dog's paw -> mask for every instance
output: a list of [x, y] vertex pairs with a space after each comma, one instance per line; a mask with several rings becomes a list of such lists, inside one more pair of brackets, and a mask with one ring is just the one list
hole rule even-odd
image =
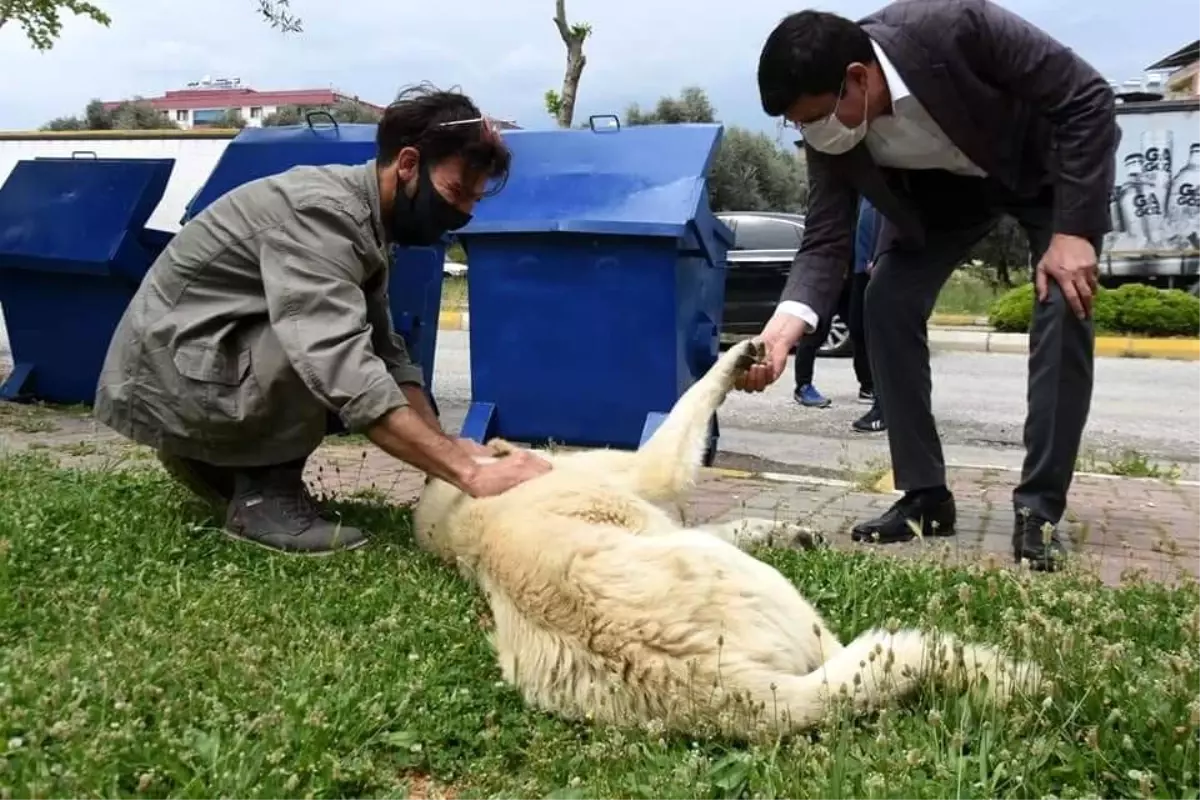
[[765, 363], [766, 359], [766, 348], [764, 343], [755, 339], [749, 339], [736, 345], [736, 355], [734, 361], [734, 369], [735, 375], [743, 375], [754, 365]]
[[494, 456], [498, 458], [506, 456], [516, 452], [518, 448], [510, 442], [500, 438], [493, 438], [487, 442], [485, 446]]
[[829, 544], [825, 536], [819, 532], [795, 523], [779, 523], [771, 533], [771, 546], [777, 548], [795, 549], [808, 551], [827, 548]]

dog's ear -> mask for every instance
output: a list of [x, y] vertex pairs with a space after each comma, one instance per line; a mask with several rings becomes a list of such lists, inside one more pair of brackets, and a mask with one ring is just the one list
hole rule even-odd
[[517, 448], [512, 444], [501, 438], [493, 438], [484, 445], [488, 448], [495, 457], [500, 458], [516, 452]]

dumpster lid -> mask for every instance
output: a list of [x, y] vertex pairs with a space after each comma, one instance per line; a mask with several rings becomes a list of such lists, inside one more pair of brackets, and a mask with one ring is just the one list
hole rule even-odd
[[507, 130], [501, 134], [513, 153], [512, 170], [504, 190], [479, 202], [472, 221], [459, 232], [464, 236], [498, 233], [563, 232], [672, 237], [684, 235], [691, 222], [709, 216], [706, 176], [724, 128], [718, 124], [666, 124], [603, 129]]
[[33, 260], [64, 263], [105, 263], [113, 261], [127, 241], [136, 240], [163, 196], [174, 164], [174, 159], [42, 157], [18, 161], [0, 190], [0, 264], [15, 266], [16, 262]]
[[259, 178], [280, 173], [298, 165], [362, 164], [375, 156], [377, 125], [372, 123], [335, 123], [326, 112], [310, 112], [305, 123], [290, 126], [246, 127], [227, 145], [208, 179], [188, 204], [182, 222], [186, 222], [226, 192], [243, 184]]

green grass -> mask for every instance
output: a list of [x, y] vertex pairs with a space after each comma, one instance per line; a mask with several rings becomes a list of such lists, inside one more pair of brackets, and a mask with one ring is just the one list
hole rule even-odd
[[7, 796], [283, 797], [407, 796], [414, 780], [422, 793], [509, 797], [970, 797], [1197, 796], [1197, 644], [1200, 598], [1195, 583], [1171, 588], [1134, 579], [1114, 591], [1083, 575], [1040, 576], [905, 562], [867, 554], [773, 552], [762, 555], [808, 593], [843, 638], [893, 617], [904, 624], [935, 621], [966, 636], [1001, 642], [1024, 641], [1059, 687], [1053, 698], [1020, 700], [1005, 715], [974, 700], [930, 692], [910, 706], [856, 723], [836, 722], [820, 735], [753, 747], [730, 741], [664, 736], [654, 729], [620, 730], [570, 724], [525, 709], [518, 696], [500, 682], [485, 639], [486, 605], [467, 584], [414, 549], [406, 510], [366, 501], [342, 505], [346, 519], [378, 534], [369, 548], [329, 559], [297, 561], [226, 541], [212, 530], [204, 511], [156, 471], [72, 472], [35, 455], [0, 461], [0, 789]]
[[446, 276], [443, 281], [441, 301], [441, 310], [460, 311], [467, 309], [467, 281], [465, 276]]
[[[986, 317], [994, 301], [1007, 291], [1009, 287], [995, 286], [986, 276], [995, 277], [995, 271], [988, 267], [965, 266], [955, 271], [943, 286], [935, 305], [935, 313], [978, 316]], [[1024, 272], [1020, 271], [1013, 274], [1012, 278], [1015, 286], [1029, 282]]]
[[1135, 449], [1126, 449], [1108, 456], [1094, 452], [1086, 453], [1077, 458], [1077, 469], [1081, 471], [1126, 477], [1160, 479], [1168, 482], [1177, 481], [1183, 472], [1178, 464], [1162, 465], [1156, 462], [1147, 455]]

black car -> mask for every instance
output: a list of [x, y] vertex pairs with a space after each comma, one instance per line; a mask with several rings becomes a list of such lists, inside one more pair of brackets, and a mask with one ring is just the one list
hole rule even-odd
[[[804, 228], [804, 215], [778, 212], [722, 212], [715, 215], [733, 231], [735, 240], [727, 255], [727, 271], [722, 339], [735, 339], [758, 334], [774, 312], [793, 260], [802, 240]], [[847, 329], [849, 280], [847, 280], [827, 338], [818, 351], [818, 356], [845, 357], [852, 353], [852, 344]]]

